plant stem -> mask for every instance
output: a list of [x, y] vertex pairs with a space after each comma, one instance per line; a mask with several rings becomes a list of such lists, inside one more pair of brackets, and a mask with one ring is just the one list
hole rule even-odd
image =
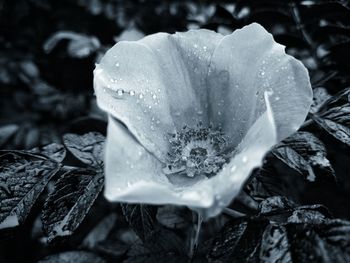
[[198, 244], [199, 236], [201, 228], [202, 223], [203, 221], [203, 217], [199, 214], [201, 213], [197, 213], [197, 223], [194, 227], [195, 229], [194, 233], [194, 237], [192, 238], [191, 243], [190, 257], [191, 261], [189, 262], [193, 262], [193, 260], [197, 252], [198, 248]]
[[231, 217], [235, 218], [247, 216], [245, 214], [229, 208], [224, 208], [223, 213]]

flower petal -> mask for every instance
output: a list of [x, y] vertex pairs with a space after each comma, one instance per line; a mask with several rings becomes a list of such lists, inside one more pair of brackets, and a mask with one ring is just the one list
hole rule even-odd
[[304, 121], [312, 101], [312, 91], [307, 70], [300, 61], [286, 54], [282, 45], [276, 43], [271, 35], [259, 24], [254, 23], [234, 32], [230, 35], [224, 37], [214, 52], [211, 63], [208, 78], [209, 93], [212, 101], [210, 105], [211, 119], [217, 126], [221, 126], [224, 132], [231, 136], [233, 148], [238, 145], [251, 126], [266, 109], [263, 96], [265, 91], [272, 93], [271, 104], [276, 124], [278, 140], [282, 140], [297, 130]]
[[207, 124], [207, 118], [205, 106], [207, 102], [206, 78], [211, 56], [216, 46], [223, 36], [208, 30], [198, 30], [172, 35], [161, 33], [151, 35], [139, 41], [131, 42], [121, 41], [108, 51], [94, 71], [95, 79], [94, 85], [98, 103], [100, 107], [124, 123], [138, 140], [159, 159], [163, 161], [168, 149], [168, 140], [167, 135], [186, 125], [195, 125], [200, 121]]

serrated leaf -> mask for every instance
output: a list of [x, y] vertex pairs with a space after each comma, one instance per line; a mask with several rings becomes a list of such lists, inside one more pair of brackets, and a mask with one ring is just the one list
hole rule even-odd
[[264, 219], [260, 220], [261, 219], [248, 220], [250, 219], [240, 219], [238, 220], [234, 220], [225, 225], [215, 238], [214, 238], [211, 249], [207, 255], [209, 262], [247, 262], [254, 261], [257, 257], [256, 253], [257, 249], [260, 245], [261, 237], [265, 229], [268, 224], [268, 220]]
[[124, 263], [155, 263], [164, 262], [171, 263], [184, 262], [188, 262], [188, 259], [184, 245], [184, 241], [181, 239], [174, 233], [168, 230], [161, 228], [159, 228], [146, 238], [143, 243], [135, 243], [131, 248], [128, 253], [128, 258]]
[[274, 148], [272, 152], [277, 158], [302, 175], [304, 175], [306, 179], [312, 182], [322, 179], [334, 181], [335, 177], [335, 173], [327, 157], [326, 149], [323, 143], [311, 133], [307, 132], [298, 132], [288, 138]]
[[344, 262], [348, 262], [350, 258], [350, 222], [337, 219], [330, 219], [328, 212], [323, 206], [317, 205], [311, 206], [302, 206], [278, 212], [282, 215], [286, 214], [291, 216], [282, 216], [278, 222], [274, 220], [276, 215], [265, 216], [254, 218], [245, 218], [233, 220], [224, 227], [213, 240], [210, 251], [207, 255], [208, 262]]
[[12, 227], [23, 223], [41, 193], [45, 188], [47, 184], [60, 168], [58, 164], [48, 159], [41, 156], [22, 151], [0, 151], [0, 229], [3, 228]]
[[59, 163], [61, 163], [64, 159], [66, 155], [66, 150], [63, 145], [55, 143], [51, 143], [42, 147], [38, 147], [31, 150], [29, 151], [35, 153], [39, 153], [50, 158], [51, 159]]
[[102, 169], [103, 161], [103, 154], [105, 139], [103, 135], [97, 132], [90, 132], [83, 135], [71, 134], [65, 134], [63, 137], [64, 144], [71, 153], [81, 161], [86, 164], [92, 166], [96, 168]]
[[107, 262], [104, 259], [93, 253], [84, 251], [67, 251], [69, 252], [64, 252], [57, 254], [51, 255], [37, 262], [42, 263], [85, 263], [89, 262], [98, 263], [103, 263]]
[[81, 169], [76, 169], [63, 174], [55, 184], [54, 190], [50, 193], [45, 203], [42, 213], [43, 228], [48, 237], [48, 241], [50, 242], [58, 237], [70, 236], [79, 226], [89, 211], [94, 202], [103, 188], [103, 184], [104, 178], [103, 173], [96, 172], [91, 170]]
[[319, 111], [312, 116], [313, 120], [328, 133], [338, 140], [350, 146], [350, 88], [348, 88], [335, 95], [329, 99], [320, 107]]
[[156, 221], [156, 214], [157, 210], [155, 206], [146, 205], [142, 204], [121, 204], [122, 209], [126, 220], [130, 226], [143, 241], [154, 229]]

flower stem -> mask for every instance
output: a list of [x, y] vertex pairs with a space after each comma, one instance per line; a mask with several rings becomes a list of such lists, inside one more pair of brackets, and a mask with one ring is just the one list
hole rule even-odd
[[197, 223], [194, 227], [194, 235], [191, 240], [191, 244], [190, 255], [191, 262], [193, 261], [198, 249], [198, 244], [199, 236], [201, 228], [202, 223], [203, 221], [203, 217], [199, 214], [201, 213], [197, 213]]

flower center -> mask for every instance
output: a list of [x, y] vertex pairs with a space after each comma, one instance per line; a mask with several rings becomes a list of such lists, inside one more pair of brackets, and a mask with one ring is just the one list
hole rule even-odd
[[211, 176], [217, 173], [227, 161], [226, 155], [224, 152], [227, 148], [227, 139], [221, 131], [213, 129], [212, 126], [205, 128], [200, 124], [195, 128], [190, 128], [186, 126], [180, 131], [173, 134], [169, 140], [170, 146], [170, 150], [168, 154], [168, 164], [163, 170], [167, 175], [176, 174], [180, 174], [192, 177], [199, 175]]

